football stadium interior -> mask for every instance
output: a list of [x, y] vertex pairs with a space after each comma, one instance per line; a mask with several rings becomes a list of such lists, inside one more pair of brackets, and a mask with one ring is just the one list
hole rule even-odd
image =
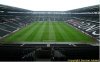
[[14, 7], [9, 6], [0, 4], [0, 61], [59, 61], [78, 60], [99, 60], [99, 35], [100, 37], [99, 28], [100, 28], [99, 23], [99, 5], [90, 6], [76, 9], [71, 10], [67, 11], [33, 11], [25, 9]]

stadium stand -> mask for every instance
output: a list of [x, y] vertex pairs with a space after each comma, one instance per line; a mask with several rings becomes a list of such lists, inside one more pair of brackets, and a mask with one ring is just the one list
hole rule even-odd
[[99, 35], [100, 37], [99, 28], [100, 28], [99, 23], [100, 25], [99, 18], [99, 5], [94, 5], [96, 6], [92, 6], [78, 9], [70, 11], [67, 12], [71, 12], [71, 14], [72, 12], [71, 17], [73, 17], [66, 22], [77, 28], [81, 30], [82, 31], [83, 31], [88, 34], [95, 38], [99, 41]]
[[1, 29], [0, 31], [0, 35], [1, 37], [9, 33], [9, 32], [6, 31]]
[[[13, 7], [2, 5], [0, 5], [0, 37], [3, 37], [15, 31], [16, 31], [22, 27], [25, 26], [30, 23], [33, 22], [33, 18], [30, 16], [25, 14], [25, 13], [30, 11], [31, 10], [27, 10]], [[21, 17], [20, 12], [23, 12], [24, 16], [22, 16]], [[18, 13], [19, 13], [19, 14], [18, 15]]]
[[91, 59], [97, 60], [99, 57], [98, 58], [99, 52], [98, 48], [100, 47], [96, 46], [88, 45], [89, 44], [85, 45], [87, 44], [82, 44], [78, 45], [80, 44], [76, 44], [75, 43], [76, 47], [72, 45], [68, 45], [67, 43], [67, 45], [63, 47], [58, 45], [58, 47], [54, 46], [48, 47], [39, 47], [29, 46], [28, 44], [26, 45], [21, 46], [20, 44], [16, 44], [16, 46], [14, 45], [10, 46], [12, 45], [0, 45], [0, 61], [65, 61], [74, 59], [78, 59], [83, 60], [81, 59], [88, 60], [93, 60]]
[[[14, 19], [10, 18], [9, 20], [8, 18], [5, 17], [3, 17], [3, 19], [2, 18], [0, 19], [2, 22], [0, 23], [0, 29], [8, 32], [12, 32], [26, 25], [26, 24], [30, 23], [24, 20], [24, 22], [22, 22], [23, 20], [21, 18], [19, 18], [20, 20], [18, 20], [16, 18], [13, 18]], [[25, 16], [26, 17], [26, 16]], [[27, 19], [26, 19], [27, 20]], [[21, 22], [20, 22], [21, 21]]]
[[[22, 27], [23, 26], [25, 26], [30, 23], [34, 21], [42, 21], [46, 20], [55, 21], [62, 21], [69, 20], [65, 22], [67, 22], [72, 25], [85, 32], [99, 40], [99, 34], [100, 36], [99, 31], [98, 27], [99, 28], [100, 27], [99, 24], [99, 8], [98, 10], [99, 6], [97, 5], [88, 7], [77, 9], [64, 12], [62, 11], [63, 12], [58, 11], [57, 13], [57, 11], [53, 12], [47, 11], [35, 11], [33, 12], [29, 10], [22, 9], [8, 6], [2, 5], [0, 5], [0, 9], [1, 7], [0, 12], [0, 30], [3, 30], [8, 32], [12, 32]], [[29, 16], [31, 15], [33, 15], [35, 17]], [[32, 13], [32, 14], [30, 13], [32, 12]]]
[[[46, 20], [53, 21], [63, 21], [68, 23], [74, 27], [75, 27], [88, 34], [92, 36], [98, 40], [99, 40], [99, 22], [99, 10], [98, 5], [84, 8], [77, 9], [68, 11], [61, 12], [57, 11], [59, 12], [41, 11], [33, 11], [33, 12], [29, 10], [13, 7], [8, 6], [4, 5], [0, 5], [0, 39], [4, 37], [9, 34], [10, 34], [19, 29], [20, 29], [25, 26], [31, 23], [31, 22], [38, 21], [42, 21]], [[99, 46], [95, 45], [87, 44], [50, 44], [49, 48], [48, 46], [47, 48], [47, 44], [0, 44], [0, 61], [61, 61], [74, 60], [72, 59], [78, 60], [76, 59], [80, 60], [84, 59], [85, 60], [98, 60], [99, 58]], [[90, 14], [87, 14], [88, 13]]]

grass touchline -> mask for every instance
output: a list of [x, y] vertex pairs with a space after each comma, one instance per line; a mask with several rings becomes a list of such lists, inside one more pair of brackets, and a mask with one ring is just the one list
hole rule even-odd
[[28, 42], [39, 42], [37, 41], [41, 42], [39, 41], [44, 42], [84, 42], [82, 43], [94, 42], [93, 38], [92, 38], [89, 36], [76, 29], [68, 24], [64, 22], [60, 22], [56, 21], [56, 22], [49, 21], [45, 21], [41, 22], [37, 21], [38, 22], [34, 22], [20, 30], [15, 33], [11, 35], [10, 35], [3, 40], [8, 43], [19, 42], [23, 42], [21, 41]]

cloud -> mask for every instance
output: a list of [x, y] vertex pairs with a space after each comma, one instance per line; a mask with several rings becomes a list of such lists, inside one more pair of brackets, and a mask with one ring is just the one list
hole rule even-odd
[[99, 0], [0, 0], [0, 4], [2, 4], [16, 7], [27, 9], [35, 11], [64, 11], [74, 9], [83, 7], [90, 6], [94, 5], [99, 4]]

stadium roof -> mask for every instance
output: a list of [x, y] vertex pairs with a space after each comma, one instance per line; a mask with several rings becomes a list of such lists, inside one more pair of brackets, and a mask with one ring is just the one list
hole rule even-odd
[[77, 12], [99, 12], [99, 5], [95, 5], [93, 6], [85, 7], [72, 10], [66, 11], [68, 12], [72, 12], [70, 13]]
[[99, 5], [95, 5], [87, 7], [80, 8], [72, 10], [66, 11], [33, 11], [20, 8], [8, 6], [4, 5], [0, 5], [0, 15], [7, 14], [5, 15], [9, 15], [14, 14], [12, 15], [16, 14], [14, 15], [18, 14], [17, 15], [19, 14], [20, 15], [24, 14], [23, 15], [27, 14], [26, 15], [30, 14], [28, 15], [37, 14], [68, 14], [73, 13], [77, 12], [75, 13], [79, 12], [77, 13], [84, 12], [99, 12]]
[[16, 7], [22, 8], [35, 11], [64, 11], [71, 10], [84, 7], [91, 6], [99, 4], [99, 0], [0, 0], [0, 4], [11, 6]]
[[5, 5], [0, 4], [0, 11], [12, 11], [23, 12], [27, 12], [31, 10], [22, 9], [22, 8], [13, 7]]

